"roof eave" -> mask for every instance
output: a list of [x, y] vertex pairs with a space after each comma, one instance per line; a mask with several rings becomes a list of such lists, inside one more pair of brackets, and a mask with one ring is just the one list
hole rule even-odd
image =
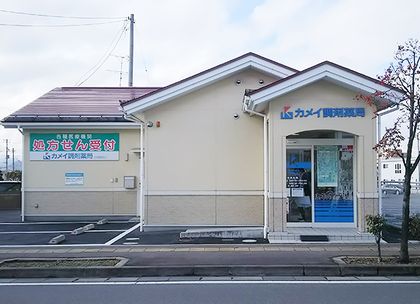
[[326, 80], [337, 84], [338, 85], [362, 92], [366, 94], [373, 94], [379, 91], [388, 92], [392, 99], [388, 98], [391, 104], [395, 104], [403, 95], [398, 89], [384, 85], [372, 80], [368, 77], [334, 64], [328, 62], [318, 65], [284, 79], [255, 91], [249, 94], [251, 102], [250, 105], [252, 110], [259, 110], [263, 105], [265, 103], [273, 99], [281, 96], [320, 80]]
[[280, 65], [254, 54], [248, 54], [248, 55], [224, 64], [218, 66], [180, 81], [156, 91], [152, 92], [134, 100], [122, 103], [121, 105], [125, 113], [132, 114], [136, 112], [142, 112], [166, 102], [189, 93], [202, 87], [203, 87], [230, 76], [247, 68], [253, 68], [280, 78], [287, 77], [295, 73], [296, 70]]

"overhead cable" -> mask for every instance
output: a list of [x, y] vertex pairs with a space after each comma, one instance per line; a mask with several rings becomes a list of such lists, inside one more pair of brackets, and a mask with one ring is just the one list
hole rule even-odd
[[[81, 85], [91, 78], [103, 65], [112, 54], [113, 50], [114, 51], [126, 30], [127, 30], [127, 22], [125, 22], [121, 30], [117, 32], [117, 34], [113, 40], [112, 41], [109, 51], [104, 54], [100, 60], [79, 79], [75, 86], [79, 86]], [[84, 77], [87, 73], [91, 73], [82, 81], [79, 80]]]
[[62, 27], [73, 27], [90, 26], [106, 24], [115, 23], [119, 23], [123, 21], [124, 20], [120, 20], [118, 21], [114, 21], [100, 22], [92, 23], [72, 24], [16, 24], [4, 23], [0, 23], [0, 26], [17, 27], [55, 27], [53, 28]]
[[14, 11], [10, 10], [0, 9], [0, 12], [14, 14], [25, 15], [41, 17], [57, 18], [74, 19], [94, 19], [105, 20], [114, 19], [118, 19], [122, 20], [127, 18], [125, 17], [100, 17], [80, 16], [73, 16], [55, 15], [41, 14], [35, 13], [31, 13], [18, 11]]

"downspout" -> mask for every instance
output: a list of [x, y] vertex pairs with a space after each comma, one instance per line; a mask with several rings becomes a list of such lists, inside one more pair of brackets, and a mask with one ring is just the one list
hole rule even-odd
[[25, 220], [25, 196], [24, 179], [24, 175], [25, 169], [24, 171], [25, 157], [25, 152], [24, 154], [25, 146], [25, 141], [24, 134], [22, 129], [19, 124], [17, 127], [17, 129], [22, 135], [22, 154], [21, 181], [21, 222], [24, 222]]
[[139, 138], [140, 143], [139, 174], [139, 184], [137, 194], [137, 204], [136, 213], [139, 218], [140, 222], [140, 232], [143, 232], [144, 228], [144, 127], [145, 123], [140, 119], [130, 114], [128, 114], [122, 110], [124, 114], [124, 118], [128, 120], [136, 123], [140, 125], [140, 129]]
[[267, 115], [259, 112], [254, 111], [249, 108], [250, 97], [245, 95], [243, 102], [243, 111], [247, 113], [252, 114], [263, 117], [263, 167], [264, 173], [263, 177], [264, 199], [263, 197], [264, 202], [263, 213], [264, 211], [263, 235], [266, 240], [268, 232], [268, 185], [268, 177], [269, 179], [268, 172], [268, 119]]

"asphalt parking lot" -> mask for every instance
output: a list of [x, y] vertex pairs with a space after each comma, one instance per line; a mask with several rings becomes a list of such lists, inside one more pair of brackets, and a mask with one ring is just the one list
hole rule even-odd
[[137, 224], [132, 222], [117, 222], [112, 222], [101, 225], [97, 225], [92, 229], [77, 235], [70, 234], [73, 230], [88, 224], [88, 222], [83, 222], [31, 223], [0, 223], [0, 245], [47, 245], [51, 238], [61, 234], [65, 235], [65, 240], [59, 244], [61, 245], [80, 244], [105, 244], [119, 235], [123, 233]]
[[[62, 234], [65, 235], [65, 240], [59, 245], [151, 245], [174, 244], [238, 244], [243, 243], [244, 239], [222, 239], [212, 238], [180, 239], [179, 236], [183, 229], [179, 229], [159, 231], [150, 231], [140, 232], [138, 223], [127, 221], [110, 221], [104, 224], [99, 225], [94, 222], [88, 222], [84, 221], [76, 222], [19, 222], [19, 210], [14, 211], [0, 211], [0, 246], [9, 246], [48, 245], [52, 238]], [[73, 235], [71, 231], [88, 224], [94, 224], [94, 228], [77, 235]], [[267, 240], [261, 239], [256, 239], [254, 243], [267, 243]]]

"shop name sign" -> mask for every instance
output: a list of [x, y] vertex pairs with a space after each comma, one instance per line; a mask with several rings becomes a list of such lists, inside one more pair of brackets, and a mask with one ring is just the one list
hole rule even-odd
[[363, 108], [303, 108], [298, 108], [292, 111], [290, 106], [284, 106], [283, 112], [281, 112], [280, 118], [283, 119], [305, 118], [309, 117], [322, 118], [346, 118], [361, 117], [365, 117], [365, 109]]
[[34, 133], [30, 133], [30, 147], [29, 152], [30, 160], [70, 161], [103, 160], [119, 160], [119, 133]]

